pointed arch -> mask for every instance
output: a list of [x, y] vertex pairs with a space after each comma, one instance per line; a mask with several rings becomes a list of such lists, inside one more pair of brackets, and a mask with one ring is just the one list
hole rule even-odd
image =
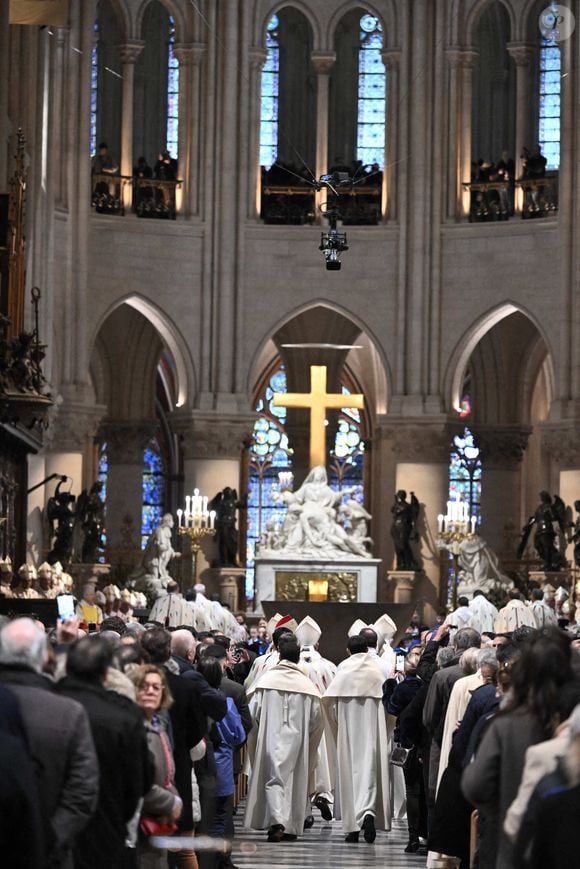
[[496, 2], [503, 6], [508, 16], [510, 27], [510, 39], [514, 41], [514, 35], [518, 32], [517, 17], [514, 9], [510, 0], [477, 0], [466, 17], [465, 26], [462, 42], [467, 45], [473, 45], [475, 38], [475, 34], [481, 15], [486, 8]]
[[116, 309], [125, 304], [133, 308], [145, 317], [157, 331], [162, 341], [171, 355], [175, 364], [177, 387], [177, 407], [187, 406], [191, 407], [197, 391], [195, 370], [188, 346], [182, 334], [175, 324], [162, 309], [145, 297], [135, 293], [131, 293], [118, 299], [106, 309], [95, 326], [90, 343], [90, 349], [94, 347], [101, 328], [108, 318]]
[[312, 9], [300, 0], [278, 0], [278, 2], [270, 4], [266, 15], [258, 14], [256, 17], [254, 39], [254, 44], [261, 47], [265, 47], [265, 42], [267, 25], [272, 16], [284, 8], [291, 7], [301, 13], [308, 22], [312, 30], [313, 42], [313, 50], [320, 50], [322, 46], [321, 43], [322, 25]]
[[[167, 14], [173, 17], [175, 23], [176, 43], [184, 43], [188, 41], [188, 35], [186, 31], [186, 25], [181, 5], [173, 0], [158, 0], [161, 5], [165, 7]], [[141, 38], [144, 14], [146, 9], [153, 0], [142, 0], [135, 13], [134, 27], [137, 38]]]
[[381, 9], [377, 4], [363, 0], [346, 0], [334, 13], [331, 17], [324, 35], [327, 46], [332, 47], [337, 26], [345, 14], [355, 9], [362, 9], [377, 17], [383, 27], [383, 48], [385, 49], [397, 47], [398, 41], [397, 17], [394, 3], [390, 0], [381, 4]]
[[473, 352], [484, 336], [496, 325], [507, 317], [515, 313], [519, 313], [523, 315], [531, 322], [543, 340], [548, 351], [548, 358], [553, 359], [552, 349], [549, 341], [542, 326], [534, 316], [522, 306], [510, 301], [498, 305], [485, 313], [471, 326], [463, 334], [451, 355], [446, 371], [444, 382], [444, 395], [446, 408], [450, 411], [460, 409], [461, 392], [466, 371]]

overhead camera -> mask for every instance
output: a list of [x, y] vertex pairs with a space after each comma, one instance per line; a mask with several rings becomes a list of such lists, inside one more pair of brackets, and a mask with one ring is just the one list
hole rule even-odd
[[341, 270], [340, 254], [348, 249], [346, 233], [340, 233], [334, 228], [330, 228], [327, 233], [321, 233], [321, 243], [319, 248], [323, 253], [325, 258], [327, 270]]

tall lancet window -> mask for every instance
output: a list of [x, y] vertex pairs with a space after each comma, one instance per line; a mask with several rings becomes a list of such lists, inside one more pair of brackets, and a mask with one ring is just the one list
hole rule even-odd
[[384, 169], [385, 157], [385, 139], [386, 81], [385, 68], [381, 55], [383, 43], [382, 27], [377, 17], [365, 13], [360, 20], [358, 71], [357, 157], [365, 166], [377, 163], [380, 169]]
[[479, 448], [475, 444], [472, 432], [466, 427], [462, 435], [458, 435], [454, 437], [450, 455], [449, 478], [449, 500], [454, 501], [458, 499], [465, 502], [469, 505], [468, 516], [476, 516], [479, 524], [481, 520], [481, 501], [482, 467]]
[[262, 71], [261, 80], [260, 144], [260, 165], [269, 169], [276, 160], [278, 151], [279, 88], [280, 57], [279, 34], [279, 20], [277, 15], [273, 15], [268, 22], [266, 36], [266, 43], [267, 57]]
[[[362, 424], [361, 411], [355, 408], [344, 408], [339, 411], [337, 427], [334, 443], [329, 463], [330, 478], [329, 482], [333, 489], [340, 490], [349, 488], [353, 490], [348, 496], [362, 504], [364, 500], [364, 491], [363, 468], [365, 446], [361, 431]], [[341, 388], [343, 395], [348, 396], [352, 391], [343, 383]]]
[[156, 438], [152, 438], [144, 451], [143, 462], [142, 495], [141, 545], [143, 549], [150, 534], [159, 525], [165, 509], [166, 481], [164, 462], [159, 443]]
[[286, 505], [279, 499], [285, 482], [281, 474], [291, 475], [292, 464], [291, 451], [285, 429], [287, 409], [273, 405], [273, 394], [287, 391], [286, 375], [283, 365], [278, 365], [269, 377], [256, 404], [256, 410], [260, 415], [254, 426], [253, 434], [249, 449], [247, 523], [246, 550], [246, 597], [251, 601], [254, 594], [254, 569], [255, 547], [261, 536], [271, 528], [281, 527], [286, 514]]
[[99, 40], [99, 23], [97, 19], [93, 26], [93, 42], [91, 52], [91, 80], [90, 103], [90, 156], [96, 155], [97, 137], [97, 122], [98, 100], [98, 62]]
[[169, 16], [168, 62], [167, 99], [167, 117], [166, 148], [174, 158], [177, 158], [179, 142], [178, 138], [179, 126], [179, 62], [174, 53], [175, 37], [175, 24], [173, 16]]
[[552, 40], [543, 38], [540, 45], [539, 68], [539, 86], [538, 141], [541, 147], [543, 156], [547, 159], [546, 169], [551, 170], [558, 170], [560, 165], [560, 117], [561, 95], [561, 50], [559, 44]]

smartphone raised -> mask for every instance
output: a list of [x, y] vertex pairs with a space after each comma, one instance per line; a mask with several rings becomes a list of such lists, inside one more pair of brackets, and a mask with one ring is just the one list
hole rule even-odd
[[59, 618], [63, 621], [65, 620], [74, 618], [75, 614], [75, 606], [73, 594], [61, 594], [56, 597]]

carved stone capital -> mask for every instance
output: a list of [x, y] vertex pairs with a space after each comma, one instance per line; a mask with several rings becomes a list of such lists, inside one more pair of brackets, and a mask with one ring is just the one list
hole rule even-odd
[[98, 405], [89, 406], [81, 403], [66, 401], [54, 407], [50, 414], [49, 426], [44, 439], [44, 445], [47, 450], [62, 452], [83, 452], [88, 440], [95, 438], [100, 420], [106, 412], [106, 407]]
[[315, 71], [319, 75], [330, 75], [336, 60], [336, 53], [333, 51], [313, 51], [311, 55], [311, 61]]
[[104, 421], [99, 428], [98, 436], [100, 441], [107, 444], [107, 456], [109, 464], [143, 464], [143, 451], [151, 439], [158, 432], [158, 423], [155, 419], [147, 420], [113, 420], [109, 418]]
[[448, 64], [451, 69], [473, 69], [476, 60], [478, 56], [478, 52], [470, 48], [452, 47], [446, 50], [446, 55], [448, 60]]
[[254, 423], [258, 415], [252, 413], [242, 414], [227, 414], [208, 411], [192, 411], [182, 414], [177, 411], [170, 416], [171, 429], [180, 437], [185, 459], [239, 458], [245, 445], [251, 436]]
[[267, 59], [267, 50], [260, 46], [252, 46], [249, 51], [249, 55], [250, 67], [255, 70], [261, 71]]
[[173, 50], [174, 55], [178, 60], [181, 66], [189, 66], [187, 65], [199, 66], [206, 52], [206, 45], [202, 43], [179, 43], [174, 45]]
[[408, 420], [394, 421], [384, 416], [384, 422], [379, 421], [376, 429], [377, 437], [388, 442], [398, 462], [417, 463], [421, 464], [448, 463], [453, 437], [462, 430], [460, 425], [448, 421]]
[[509, 54], [516, 66], [526, 67], [530, 65], [536, 54], [536, 50], [534, 46], [526, 43], [510, 43], [506, 46]]
[[580, 423], [569, 422], [571, 423], [544, 423], [540, 424], [542, 435], [542, 444], [556, 463], [563, 469], [580, 469]]
[[381, 57], [384, 64], [389, 70], [393, 70], [399, 67], [401, 59], [401, 53], [400, 49], [394, 48], [384, 49], [381, 52]]
[[141, 53], [144, 47], [145, 43], [143, 40], [132, 40], [124, 44], [118, 45], [117, 48], [122, 64], [135, 64]]
[[521, 464], [528, 440], [532, 430], [531, 427], [514, 425], [480, 426], [473, 426], [474, 439], [480, 450], [481, 461], [485, 469], [517, 470]]

